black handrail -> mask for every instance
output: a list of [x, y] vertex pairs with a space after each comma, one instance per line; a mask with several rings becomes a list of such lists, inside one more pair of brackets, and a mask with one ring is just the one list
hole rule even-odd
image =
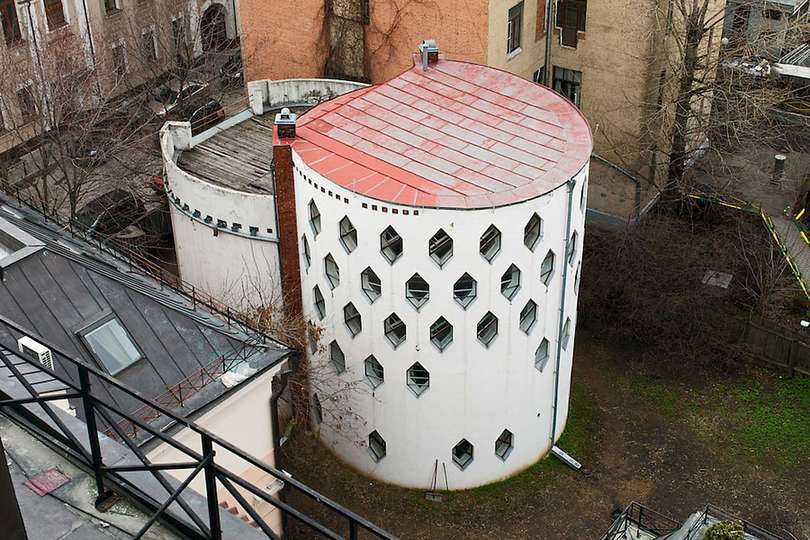
[[[9, 330], [8, 335], [20, 337], [27, 336], [50, 348], [52, 355], [67, 374], [74, 368], [78, 375], [78, 383], [14, 351], [15, 344], [0, 342], [0, 353], [4, 350], [49, 375], [79, 395], [83, 404], [90, 448], [89, 453], [77, 439], [75, 432], [68, 429], [51, 408], [52, 396], [39, 394], [6, 354], [1, 354], [0, 359], [32, 398], [0, 400], [0, 407], [20, 406], [33, 401], [43, 409], [72, 448], [70, 453], [93, 471], [99, 491], [99, 503], [106, 496], [105, 480], [108, 475], [117, 476], [120, 472], [147, 471], [157, 478], [163, 478], [162, 486], [170, 493], [170, 499], [155, 508], [157, 518], [164, 515], [173, 501], [177, 502], [196, 525], [192, 534], [198, 538], [219, 540], [223, 537], [218, 523], [219, 509], [216, 486], [217, 481], [231, 493], [235, 493], [234, 484], [307, 526], [321, 536], [338, 540], [344, 537], [303, 512], [267, 493], [264, 489], [249, 482], [218, 464], [215, 458], [215, 447], [236, 456], [245, 463], [285, 483], [289, 488], [314, 500], [323, 508], [348, 522], [350, 540], [356, 538], [361, 529], [379, 538], [390, 539], [394, 536], [283, 472], [246, 453], [192, 421], [144, 398], [140, 394], [109, 375], [74, 358], [69, 354], [31, 331], [0, 314], [0, 324]], [[126, 443], [143, 466], [126, 467], [126, 471], [115, 471], [115, 467], [106, 467], [98, 432], [94, 427], [97, 414], [116, 431], [115, 417], [119, 417], [139, 426], [155, 438], [188, 456], [191, 461], [171, 464], [153, 464], [134, 444]], [[200, 437], [202, 453], [190, 448], [159, 428], [149, 425], [94, 393], [94, 382], [104, 383], [108, 390], [114, 389], [133, 399], [142, 406], [148, 406], [183, 428], [195, 433]], [[195, 470], [202, 466], [206, 477], [204, 497], [207, 499], [209, 526], [205, 526], [183, 501], [181, 493], [187, 486], [187, 481], [172, 493], [170, 484], [163, 476], [163, 471], [173, 469], [189, 469], [192, 465]], [[244, 508], [266, 535], [272, 528], [252, 509]], [[250, 504], [242, 498], [235, 497], [243, 507]]]

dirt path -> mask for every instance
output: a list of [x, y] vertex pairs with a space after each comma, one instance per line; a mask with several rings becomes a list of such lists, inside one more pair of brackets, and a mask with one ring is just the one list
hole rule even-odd
[[[504, 483], [475, 490], [448, 494], [441, 503], [427, 502], [420, 493], [375, 483], [348, 470], [312, 438], [300, 435], [285, 449], [286, 467], [303, 481], [401, 537], [418, 539], [469, 538], [526, 538], [561, 539], [598, 538], [610, 524], [610, 513], [636, 500], [674, 518], [683, 519], [709, 502], [780, 534], [788, 530], [800, 540], [810, 540], [810, 476], [806, 468], [787, 472], [742, 460], [715, 441], [716, 435], [732, 427], [700, 405], [709, 394], [711, 374], [691, 373], [681, 376], [667, 374], [667, 385], [659, 385], [654, 375], [641, 374], [628, 359], [629, 351], [611, 348], [580, 333], [577, 343], [574, 378], [598, 413], [587, 428], [589, 455], [582, 458], [592, 475], [587, 476], [571, 471], [551, 459]], [[299, 532], [292, 538], [309, 538], [310, 534]], [[573, 415], [582, 403], [573, 403]]]

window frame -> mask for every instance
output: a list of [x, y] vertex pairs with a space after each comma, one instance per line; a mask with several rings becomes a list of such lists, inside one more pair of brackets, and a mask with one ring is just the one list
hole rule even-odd
[[[112, 71], [119, 80], [124, 78], [129, 71], [129, 67], [127, 58], [126, 41], [122, 38], [113, 42], [111, 46], [111, 51], [113, 62]], [[120, 50], [120, 58], [118, 55]]]
[[[543, 220], [535, 211], [529, 219], [524, 227], [524, 244], [529, 250], [533, 252], [542, 239], [543, 233]], [[530, 231], [536, 228], [532, 224], [537, 223], [536, 230], [536, 235], [532, 235], [534, 239], [530, 241]]]
[[320, 233], [322, 229], [322, 217], [320, 212], [314, 200], [315, 199], [311, 199], [308, 204], [309, 217], [308, 220], [315, 239]]
[[324, 270], [324, 275], [331, 290], [336, 289], [340, 284], [340, 269], [331, 253], [327, 253], [323, 260]]
[[[494, 225], [490, 225], [482, 234], [479, 241], [479, 253], [487, 262], [491, 263], [498, 255], [502, 249], [502, 232]], [[489, 244], [485, 252], [485, 241]]]
[[562, 329], [562, 334], [560, 337], [561, 342], [561, 346], [564, 351], [567, 351], [568, 347], [570, 343], [571, 335], [571, 325], [572, 323], [570, 317], [568, 317], [565, 322]]
[[[474, 302], [477, 297], [477, 281], [468, 273], [466, 272], [456, 280], [453, 285], [453, 297], [457, 304], [458, 304], [465, 310]], [[457, 284], [466, 276], [469, 278], [472, 284], [470, 295], [467, 295], [463, 301], [457, 294]]]
[[[384, 439], [377, 430], [373, 430], [368, 437], [368, 451], [370, 455], [375, 462], [381, 461], [387, 454], [387, 446]], [[380, 446], [381, 446], [381, 454], [379, 450], [375, 451], [373, 442]]]
[[[351, 253], [358, 247], [358, 240], [357, 231], [350, 219], [345, 215], [339, 222], [339, 236], [340, 242], [347, 254]], [[344, 226], [344, 222], [348, 224], [348, 227]]]
[[[344, 318], [344, 322], [352, 338], [362, 332], [362, 316], [352, 302], [348, 302], [343, 308]], [[352, 325], [356, 320], [356, 328]], [[349, 313], [350, 308], [354, 313]]]
[[582, 81], [582, 72], [576, 70], [564, 68], [554, 65], [552, 73], [552, 88], [557, 92], [573, 103], [576, 107], [581, 109]]
[[[418, 311], [430, 300], [430, 286], [428, 282], [417, 273], [415, 273], [405, 282], [405, 296], [407, 301]], [[420, 280], [424, 285], [424, 289], [416, 289], [424, 293], [421, 297], [414, 294], [414, 289], [412, 283], [416, 280]]]
[[[474, 446], [466, 438], [462, 438], [456, 445], [454, 445], [451, 451], [452, 460], [462, 471], [469, 467], [469, 465], [474, 461]], [[457, 449], [463, 445], [468, 448], [470, 452], [466, 452], [461, 456], [457, 456]], [[468, 456], [465, 460], [464, 456]]]
[[[494, 315], [490, 310], [478, 321], [476, 328], [476, 335], [479, 342], [487, 348], [494, 342], [498, 335], [499, 331], [499, 322], [498, 317]], [[493, 326], [494, 324], [494, 333], [486, 340], [482, 338], [482, 332]], [[483, 330], [482, 328], [482, 324], [484, 324]]]
[[[361, 273], [361, 289], [366, 297], [372, 304], [382, 296], [382, 284], [379, 277], [369, 265]], [[375, 279], [379, 290], [376, 290], [372, 287], [367, 287], [366, 284], [371, 284], [372, 282], [369, 278], [368, 273], [372, 274]]]
[[[19, 88], [15, 93], [20, 114], [23, 125], [36, 121], [39, 114], [39, 107], [33, 91], [33, 83], [28, 83]], [[24, 95], [29, 99], [23, 99]], [[30, 105], [28, 102], [30, 99]]]
[[[441, 269], [453, 257], [454, 251], [453, 241], [452, 237], [440, 228], [429, 240], [429, 256]], [[443, 257], [438, 255], [437, 252], [443, 244], [449, 244], [448, 252]]]
[[[541, 263], [540, 270], [540, 278], [542, 283], [547, 287], [549, 287], [554, 275], [556, 263], [556, 255], [553, 250], [549, 250]], [[546, 268], [546, 264], [550, 257], [550, 268]]]
[[[404, 248], [404, 242], [401, 236], [393, 227], [389, 225], [380, 234], [380, 252], [386, 261], [387, 261], [392, 265], [403, 256]], [[389, 232], [394, 232], [392, 237]]]
[[318, 285], [313, 286], [313, 306], [318, 316], [319, 320], [323, 320], [326, 316], [326, 304], [324, 296], [320, 290]]
[[[329, 347], [329, 360], [330, 362], [336, 370], [337, 374], [343, 374], [346, 370], [346, 361], [345, 354], [336, 339], [330, 342]], [[339, 355], [340, 360], [336, 360], [336, 350]]]
[[309, 243], [305, 233], [301, 236], [302, 240], [302, 253], [304, 257], [305, 265], [305, 270], [308, 271], [311, 266], [311, 253]]
[[[143, 29], [141, 33], [141, 52], [144, 57], [144, 61], [149, 64], [155, 63], [159, 60], [158, 47], [158, 43], [154, 25], [151, 25]], [[148, 37], [149, 41], [149, 48], [147, 52], [146, 38]]]
[[[550, 343], [547, 338], [544, 337], [538, 346], [535, 351], [534, 360], [534, 364], [536, 369], [542, 373], [547, 365], [550, 358]], [[541, 350], [544, 351], [542, 355], [540, 354]]]
[[521, 287], [521, 270], [514, 264], [510, 264], [510, 265], [501, 277], [500, 284], [500, 290], [502, 295], [511, 302], [518, 293]]
[[[75, 334], [96, 363], [100, 367], [112, 376], [116, 376], [136, 364], [146, 359], [146, 356], [127, 328], [118, 316], [113, 312], [108, 312], [89, 324], [76, 329]], [[96, 353], [88, 339], [88, 335], [99, 330], [103, 327], [113, 322], [117, 324], [123, 331], [130, 343], [139, 355], [137, 359], [131, 360], [125, 365], [114, 370], [110, 369], [102, 358]]]
[[364, 361], [364, 373], [366, 381], [369, 383], [373, 390], [375, 390], [385, 382], [384, 371], [384, 366], [382, 366], [373, 354], [367, 357]]
[[[405, 342], [407, 338], [407, 327], [404, 321], [394, 313], [392, 313], [384, 319], [384, 334], [387, 340], [395, 350], [397, 348]], [[394, 331], [400, 327], [404, 328], [402, 338], [392, 339], [391, 335], [396, 335]], [[395, 317], [396, 321], [392, 321]]]
[[[68, 26], [69, 22], [67, 10], [63, 0], [42, 0], [42, 9], [45, 16], [45, 23], [46, 29], [49, 33]], [[62, 17], [57, 17], [57, 20], [52, 20], [51, 13], [56, 13], [57, 11], [53, 8], [57, 3], [61, 9], [58, 11]], [[51, 2], [51, 6], [47, 5]]]
[[[519, 327], [526, 335], [530, 335], [533, 328], [537, 321], [537, 312], [538, 308], [537, 303], [530, 298], [520, 312], [519, 321]], [[525, 327], [524, 321], [530, 312], [531, 314], [531, 322]]]
[[[442, 315], [432, 323], [429, 329], [430, 341], [440, 352], [444, 352], [454, 341], [454, 329], [451, 323], [444, 317]], [[443, 340], [439, 340], [437, 335], [440, 330], [444, 330], [445, 328], [449, 329], [449, 334], [445, 336]], [[442, 326], [438, 330], [437, 326]]]
[[[0, 10], [0, 18], [3, 22], [0, 26], [3, 32], [3, 40], [7, 48], [12, 47], [23, 42], [23, 35], [16, 0], [6, 0], [5, 3], [0, 4], [0, 8], [4, 8], [9, 11]], [[5, 17], [6, 13], [11, 13], [14, 17]]]
[[506, 51], [507, 55], [513, 55], [522, 50], [522, 33], [524, 6], [524, 1], [521, 1], [509, 8], [507, 15], [507, 46]]
[[[503, 461], [507, 459], [511, 453], [514, 447], [514, 435], [509, 429], [504, 429], [495, 441], [495, 445], [494, 452], [497, 457]], [[506, 448], [503, 450], [503, 444], [506, 444]], [[499, 443], [501, 444], [501, 448], [499, 450]], [[504, 438], [508, 435], [508, 439]]]
[[[415, 361], [406, 371], [406, 385], [417, 398], [421, 397], [430, 387], [430, 372], [420, 363]], [[413, 369], [418, 369], [424, 372], [424, 384], [418, 384], [413, 376]]]
[[569, 265], [573, 266], [574, 261], [575, 261], [578, 249], [578, 233], [575, 229], [572, 234], [570, 239], [568, 248], [567, 261]]

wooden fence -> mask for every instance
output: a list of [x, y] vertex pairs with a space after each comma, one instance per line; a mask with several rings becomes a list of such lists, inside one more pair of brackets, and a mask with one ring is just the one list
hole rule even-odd
[[780, 367], [788, 371], [791, 376], [797, 373], [810, 377], [810, 345], [800, 340], [799, 336], [793, 337], [786, 335], [782, 329], [776, 329], [763, 322], [755, 317], [749, 317], [742, 334], [742, 343], [750, 347], [753, 353], [766, 363]]

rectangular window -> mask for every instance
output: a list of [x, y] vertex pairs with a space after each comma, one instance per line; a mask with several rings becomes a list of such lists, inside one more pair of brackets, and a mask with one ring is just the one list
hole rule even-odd
[[523, 9], [523, 2], [521, 2], [509, 9], [508, 15], [507, 36], [507, 53], [512, 53], [521, 47], [521, 36]]
[[110, 374], [115, 375], [144, 357], [126, 330], [117, 318], [112, 318], [98, 326], [82, 332], [80, 336], [92, 354]]
[[23, 123], [29, 123], [36, 119], [37, 112], [36, 102], [31, 86], [26, 86], [17, 92], [18, 103]]
[[577, 47], [578, 39], [578, 32], [584, 32], [585, 28], [587, 8], [587, 4], [586, 0], [559, 0], [557, 8], [556, 24], [561, 30], [560, 35], [561, 45], [569, 47]]
[[67, 21], [65, 15], [62, 0], [44, 0], [44, 4], [47, 24], [49, 30], [51, 31], [66, 25]]
[[141, 47], [142, 49], [143, 60], [148, 63], [156, 62], [158, 57], [157, 48], [154, 31], [153, 29], [149, 29], [143, 31]]
[[113, 45], [112, 49], [113, 71], [119, 79], [125, 75], [127, 71], [125, 47], [122, 41]]
[[21, 31], [17, 14], [16, 4], [15, 0], [0, 0], [0, 22], [2, 25], [3, 34], [6, 45], [12, 45], [21, 41], [22, 39]]
[[185, 52], [186, 37], [184, 23], [183, 17], [172, 19], [172, 34], [174, 47], [176, 56], [181, 60]]
[[105, 12], [108, 13], [115, 11], [118, 9], [118, 0], [103, 0]]
[[579, 108], [581, 104], [581, 95], [582, 73], [578, 71], [553, 66], [553, 89], [567, 98]]

